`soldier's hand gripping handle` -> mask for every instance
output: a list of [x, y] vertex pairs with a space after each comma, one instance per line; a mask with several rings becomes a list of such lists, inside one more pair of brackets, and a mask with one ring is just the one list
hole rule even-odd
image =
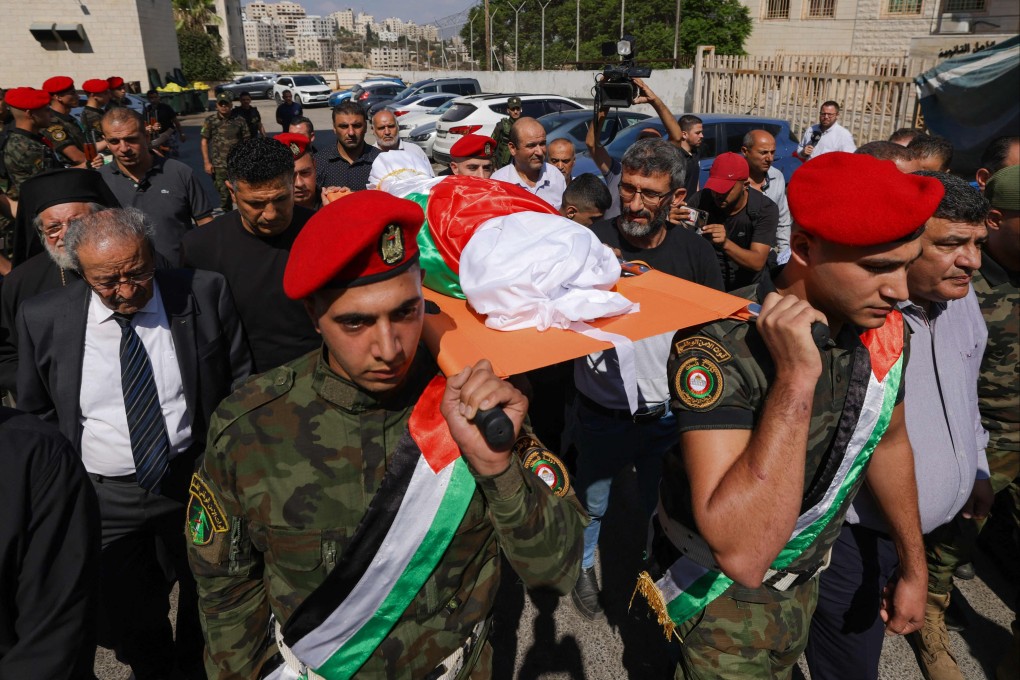
[[829, 331], [826, 317], [806, 301], [791, 295], [782, 296], [776, 293], [770, 293], [763, 302], [756, 324], [761, 335], [775, 363], [777, 376], [816, 381], [821, 373], [821, 358], [818, 350], [828, 342]]

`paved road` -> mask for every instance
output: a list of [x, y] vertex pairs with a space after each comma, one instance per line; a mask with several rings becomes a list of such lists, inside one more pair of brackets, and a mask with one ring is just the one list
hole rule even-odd
[[[509, 569], [500, 593], [493, 629], [494, 680], [621, 680], [651, 680], [670, 677], [669, 652], [656, 625], [639, 612], [640, 606], [627, 610], [643, 547], [645, 532], [641, 522], [633, 520], [641, 513], [632, 473], [624, 473], [614, 484], [611, 507], [604, 522], [599, 568], [606, 603], [607, 621], [591, 624], [577, 615], [567, 599], [544, 593], [527, 594]], [[966, 601], [972, 625], [965, 631], [951, 634], [952, 645], [966, 680], [992, 679], [994, 666], [1010, 641], [1009, 626], [1014, 614], [1008, 604], [1015, 601], [1020, 584], [1012, 583], [982, 554], [976, 560], [977, 579], [957, 584]], [[921, 680], [911, 648], [902, 637], [887, 638], [881, 659], [880, 676], [882, 680]], [[189, 116], [183, 120], [189, 140], [182, 146], [182, 159], [195, 169], [210, 196], [215, 201], [214, 187], [202, 170], [197, 134], [203, 116]], [[129, 672], [108, 650], [100, 649], [95, 669], [100, 680], [127, 680]], [[335, 143], [328, 108], [305, 110], [317, 129], [316, 144], [320, 149]], [[267, 131], [275, 135], [279, 127], [274, 122], [274, 104], [260, 101], [258, 105]]]

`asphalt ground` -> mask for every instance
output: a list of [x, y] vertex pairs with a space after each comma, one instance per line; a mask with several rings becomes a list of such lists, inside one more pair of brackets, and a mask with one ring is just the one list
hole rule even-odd
[[[614, 482], [609, 511], [604, 519], [597, 564], [607, 620], [591, 623], [576, 614], [568, 598], [548, 593], [527, 593], [512, 571], [507, 567], [496, 606], [491, 641], [494, 648], [494, 680], [653, 680], [672, 677], [671, 651], [660, 631], [637, 603], [628, 609], [644, 546], [645, 534], [633, 471], [625, 471]], [[994, 668], [1011, 643], [1010, 626], [1020, 583], [1010, 580], [985, 553], [978, 551], [975, 561], [977, 577], [970, 581], [957, 581], [957, 599], [962, 599], [970, 624], [964, 631], [949, 633], [953, 650], [966, 680], [994, 679]], [[878, 674], [881, 680], [922, 680], [914, 654], [904, 637], [886, 637]], [[217, 199], [212, 182], [202, 169], [198, 135], [203, 115], [182, 117], [187, 140], [181, 147], [180, 160], [190, 165], [215, 204]], [[98, 649], [95, 671], [100, 680], [125, 680], [131, 676], [128, 668], [117, 662], [111, 650]], [[325, 148], [336, 141], [327, 107], [304, 110], [316, 128], [316, 147]], [[281, 131], [275, 120], [275, 103], [256, 100], [268, 135]], [[809, 678], [804, 660], [794, 677]], [[171, 621], [175, 616], [176, 590], [171, 596]]]

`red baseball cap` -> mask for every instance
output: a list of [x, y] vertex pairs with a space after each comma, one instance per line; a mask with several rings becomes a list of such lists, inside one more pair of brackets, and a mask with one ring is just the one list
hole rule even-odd
[[289, 147], [295, 159], [300, 158], [307, 150], [311, 142], [307, 136], [297, 133], [281, 133], [272, 138]]
[[722, 194], [728, 193], [737, 182], [743, 182], [749, 178], [749, 167], [745, 157], [737, 153], [727, 152], [716, 157], [711, 167], [709, 177], [703, 188]]
[[418, 261], [419, 253], [417, 235], [425, 219], [422, 209], [417, 203], [381, 191], [365, 190], [346, 195], [323, 207], [306, 224], [292, 245], [283, 280], [285, 294], [293, 300], [302, 299], [323, 288], [346, 288], [379, 282], [401, 274]]
[[51, 98], [49, 93], [29, 87], [19, 87], [6, 90], [4, 100], [9, 106], [21, 110], [30, 111], [48, 107], [50, 103]]
[[491, 159], [496, 148], [496, 143], [494, 139], [488, 136], [472, 134], [462, 136], [450, 149], [450, 156], [453, 158], [476, 158]]
[[806, 231], [826, 240], [845, 245], [862, 247], [890, 243], [907, 238], [919, 231], [936, 210], [944, 195], [944, 186], [935, 178], [902, 173], [892, 161], [882, 160], [866, 155], [841, 152], [830, 152], [806, 162], [793, 175], [787, 187], [787, 197], [793, 221]]
[[41, 89], [46, 92], [52, 94], [60, 93], [74, 88], [74, 82], [70, 77], [64, 76], [55, 76], [46, 80], [43, 84]]
[[108, 91], [110, 89], [107, 81], [103, 79], [88, 79], [82, 85], [82, 89], [87, 93], [92, 94], [96, 94]]

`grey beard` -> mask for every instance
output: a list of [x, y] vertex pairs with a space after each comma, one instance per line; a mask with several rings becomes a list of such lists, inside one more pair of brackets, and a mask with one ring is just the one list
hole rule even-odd
[[61, 269], [73, 269], [71, 258], [66, 252], [52, 245], [47, 241], [44, 245], [49, 256], [54, 263]]
[[657, 233], [665, 225], [667, 218], [670, 204], [668, 202], [662, 207], [644, 224], [628, 220], [624, 216], [626, 212], [620, 215], [619, 227], [624, 234], [633, 238], [644, 238]]

